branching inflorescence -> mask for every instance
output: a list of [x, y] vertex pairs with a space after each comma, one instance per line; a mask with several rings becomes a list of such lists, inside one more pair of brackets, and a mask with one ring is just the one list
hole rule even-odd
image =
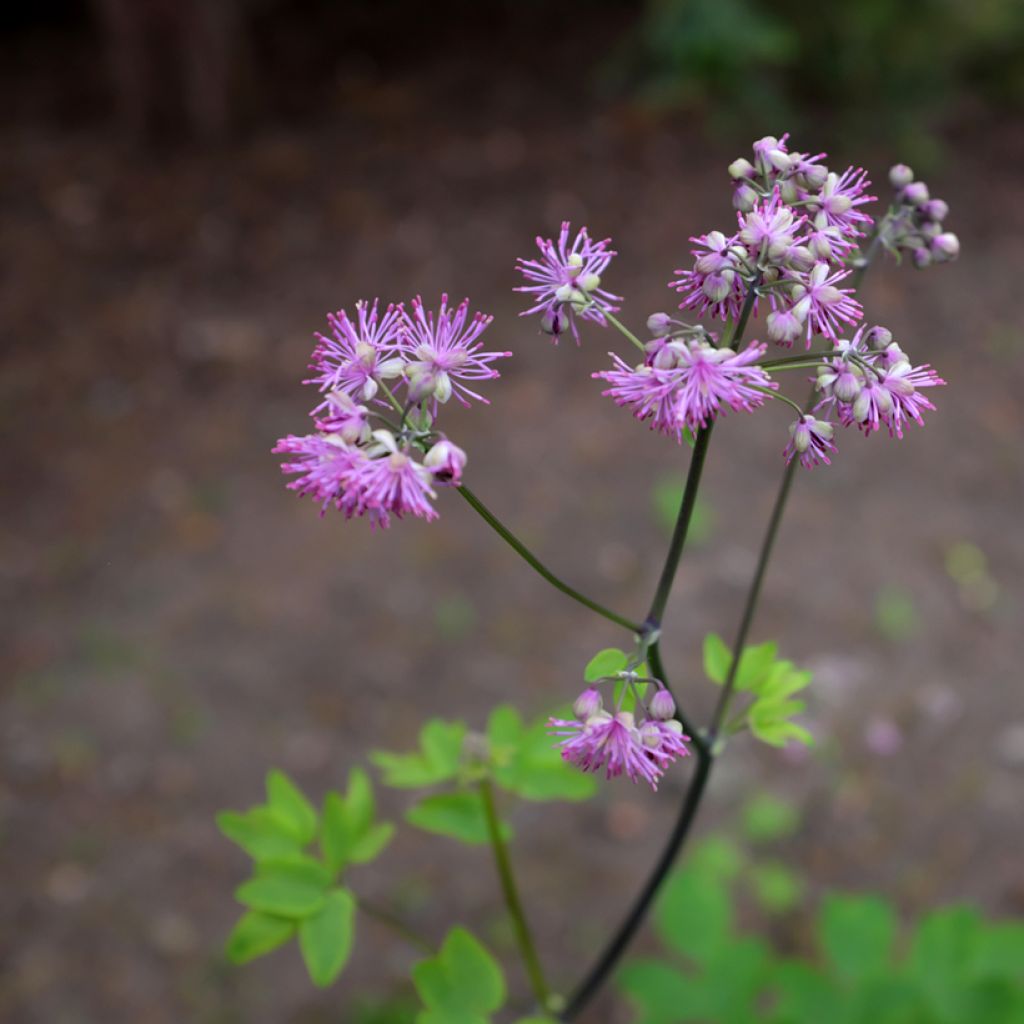
[[[628, 917], [565, 1008], [564, 1019], [573, 1017], [606, 977], [632, 935], [690, 828], [723, 737], [744, 727], [776, 745], [809, 735], [786, 717], [803, 707], [791, 695], [810, 681], [786, 661], [767, 666], [757, 691], [740, 663], [796, 465], [808, 468], [831, 464], [840, 427], [901, 438], [905, 427], [933, 408], [929, 390], [944, 383], [929, 364], [915, 364], [885, 326], [867, 326], [856, 289], [878, 251], [909, 256], [918, 269], [956, 258], [960, 243], [943, 225], [949, 209], [903, 164], [890, 169], [891, 205], [876, 219], [866, 209], [875, 199], [864, 169], [829, 170], [822, 155], [792, 151], [786, 135], [759, 139], [751, 156], [730, 164], [736, 226], [691, 237], [693, 262], [669, 283], [678, 295], [678, 312], [648, 315], [643, 338], [616, 319], [623, 299], [605, 289], [603, 279], [617, 253], [563, 222], [557, 240], [538, 238], [539, 257], [517, 261], [531, 305], [521, 314], [538, 316], [541, 330], [556, 343], [569, 330], [579, 344], [581, 323], [616, 329], [636, 351], [630, 360], [611, 352], [612, 368], [593, 374], [607, 385], [603, 393], [657, 432], [694, 445], [682, 506], [649, 613], [641, 622], [619, 614], [578, 592], [550, 571], [463, 483], [467, 455], [436, 428], [436, 420], [451, 397], [465, 405], [488, 401], [473, 389], [499, 375], [493, 364], [511, 353], [484, 350], [481, 338], [492, 319], [442, 298], [437, 311], [426, 310], [418, 297], [406, 306], [357, 303], [354, 319], [342, 311], [328, 317], [330, 336], [318, 335], [308, 382], [320, 391], [311, 433], [278, 441], [291, 489], [379, 527], [406, 515], [435, 519], [435, 486], [453, 486], [499, 535], [543, 577], [574, 600], [633, 634], [632, 654], [610, 648], [592, 662], [571, 717], [550, 718], [547, 728], [564, 761], [583, 770], [656, 786], [670, 765], [695, 751], [697, 766], [668, 846]], [[752, 413], [775, 401], [793, 413], [782, 452], [786, 465], [734, 646], [712, 675], [723, 686], [709, 726], [695, 730], [667, 686], [659, 648], [663, 616], [685, 542], [713, 425], [729, 411]], [[777, 378], [795, 370], [813, 385], [803, 404], [785, 395]], [[517, 896], [513, 912], [531, 977], [540, 973]], [[755, 693], [745, 718], [729, 716], [736, 689]], [[752, 317], [760, 317], [764, 340], [742, 341]], [[514, 893], [506, 855], [499, 849], [505, 891]], [[792, 349], [799, 342], [803, 351], [778, 356], [770, 346]], [[542, 1003], [548, 997], [542, 980], [534, 986]], [[493, 843], [501, 845], [490, 804]]]

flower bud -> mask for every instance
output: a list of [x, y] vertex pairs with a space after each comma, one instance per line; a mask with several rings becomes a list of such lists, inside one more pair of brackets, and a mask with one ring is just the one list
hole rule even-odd
[[827, 179], [829, 173], [827, 167], [815, 164], [809, 166], [802, 172], [801, 176], [805, 181], [807, 189], [811, 191], [816, 191], [822, 187]]
[[889, 174], [889, 180], [893, 188], [900, 189], [904, 188], [912, 183], [914, 179], [913, 171], [910, 167], [904, 164], [898, 164], [891, 167]]
[[573, 710], [578, 719], [585, 721], [602, 711], [603, 703], [599, 691], [593, 687], [589, 687], [579, 695], [574, 703]]
[[415, 403], [419, 403], [435, 396], [435, 392], [438, 382], [438, 375], [429, 364], [420, 362], [407, 364], [404, 371], [410, 399]]
[[848, 367], [838, 372], [832, 387], [832, 391], [836, 398], [845, 403], [851, 403], [856, 399], [861, 389], [861, 382], [855, 373]]
[[792, 176], [782, 181], [780, 188], [780, 194], [784, 203], [791, 204], [798, 202], [800, 198], [800, 192], [797, 181]]
[[659, 720], [666, 721], [674, 717], [676, 709], [676, 704], [671, 694], [665, 689], [660, 689], [651, 700], [649, 709], [652, 717]]
[[787, 263], [790, 268], [802, 273], [806, 273], [812, 269], [816, 261], [814, 253], [807, 246], [801, 245], [795, 245], [790, 248], [787, 253]]
[[954, 233], [947, 232], [939, 235], [931, 240], [931, 252], [937, 262], [955, 259], [959, 255], [960, 245], [958, 238]]
[[780, 309], [769, 314], [766, 323], [766, 327], [769, 338], [774, 341], [783, 344], [790, 345], [800, 336], [803, 326], [800, 320], [791, 309]]
[[728, 168], [729, 175], [735, 180], [740, 180], [752, 177], [754, 173], [754, 168], [752, 164], [744, 158], [739, 158], [731, 163]]
[[560, 307], [555, 306], [547, 308], [541, 318], [541, 329], [544, 333], [557, 337], [566, 331], [569, 326], [569, 319], [567, 314], [562, 311]]
[[885, 349], [892, 343], [893, 337], [892, 332], [887, 328], [880, 326], [874, 326], [867, 331], [864, 337], [866, 342], [872, 349], [879, 350]]
[[927, 185], [923, 182], [917, 181], [910, 184], [905, 187], [902, 192], [902, 199], [906, 204], [917, 207], [922, 207], [928, 202], [930, 197]]
[[935, 222], [941, 222], [948, 216], [949, 210], [948, 204], [944, 201], [940, 199], [931, 199], [925, 203], [921, 210], [922, 215], [928, 220]]
[[713, 302], [722, 302], [732, 291], [735, 274], [732, 270], [725, 270], [720, 273], [709, 275], [702, 284], [702, 292]]
[[647, 320], [647, 328], [650, 333], [656, 337], [661, 337], [666, 336], [671, 332], [672, 324], [671, 318], [667, 313], [659, 312], [650, 315]]
[[758, 200], [758, 194], [752, 187], [746, 184], [742, 184], [734, 190], [732, 201], [734, 208], [741, 212], [750, 212], [755, 206]]
[[913, 250], [912, 259], [915, 267], [919, 269], [924, 269], [933, 263], [933, 257], [928, 248], [920, 247]]
[[601, 282], [600, 276], [595, 273], [589, 273], [580, 278], [578, 282], [580, 287], [586, 292], [591, 292], [598, 288]]
[[567, 260], [567, 265], [571, 268], [579, 268], [583, 266], [584, 260], [582, 254], [578, 253], [571, 253]]
[[466, 464], [467, 456], [463, 450], [446, 439], [442, 439], [433, 445], [423, 459], [424, 466], [431, 470], [438, 481], [458, 486], [461, 480], [462, 472]]

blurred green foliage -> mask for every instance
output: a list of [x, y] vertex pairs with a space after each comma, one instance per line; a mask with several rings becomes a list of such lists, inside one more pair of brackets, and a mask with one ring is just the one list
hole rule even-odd
[[[684, 867], [673, 875], [658, 898], [653, 917], [654, 928], [664, 948], [664, 957], [633, 958], [620, 970], [618, 981], [637, 1011], [636, 1024], [968, 1024], [1020, 1024], [1024, 1019], [1024, 923], [988, 922], [972, 908], [956, 907], [934, 910], [903, 933], [894, 907], [878, 896], [829, 894], [811, 908], [800, 878], [780, 860], [763, 860], [722, 837], [713, 837], [693, 849]], [[762, 937], [744, 933], [739, 926], [742, 885], [765, 913], [807, 919], [814, 952], [806, 958], [781, 953]], [[770, 797], [756, 797], [742, 812], [750, 839], [750, 821], [788, 818], [775, 836], [782, 839], [796, 820], [796, 811], [781, 814], [782, 803]], [[771, 829], [757, 841], [770, 842]]]
[[606, 73], [613, 85], [629, 88], [656, 109], [679, 109], [704, 114], [711, 129], [728, 134], [755, 121], [775, 134], [817, 119], [825, 131], [901, 144], [908, 159], [926, 163], [934, 153], [930, 132], [965, 103], [995, 107], [1024, 105], [1024, 4], [1019, 0], [852, 0], [843, 3], [807, 4], [800, 0], [646, 0], [641, 18]]

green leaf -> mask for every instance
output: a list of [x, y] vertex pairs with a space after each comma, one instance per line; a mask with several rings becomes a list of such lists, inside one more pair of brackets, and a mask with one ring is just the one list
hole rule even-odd
[[620, 649], [612, 648], [607, 648], [598, 652], [588, 663], [584, 671], [584, 681], [591, 683], [596, 682], [601, 679], [614, 676], [627, 668], [629, 660], [628, 655]]
[[337, 873], [349, 863], [366, 863], [377, 857], [393, 836], [394, 826], [384, 823], [374, 824], [375, 804], [371, 783], [365, 772], [357, 768], [351, 771], [345, 797], [333, 791], [326, 795], [323, 808], [321, 844], [325, 859], [333, 872]]
[[292, 919], [302, 919], [318, 911], [323, 904], [325, 896], [324, 888], [289, 877], [272, 875], [253, 878], [241, 885], [235, 892], [236, 899], [244, 905], [266, 913]]
[[782, 863], [768, 862], [755, 865], [752, 869], [750, 879], [757, 901], [764, 910], [773, 913], [781, 913], [791, 910], [800, 902], [804, 889], [800, 878]]
[[256, 807], [243, 814], [231, 811], [220, 812], [216, 819], [218, 827], [225, 836], [237, 844], [254, 859], [284, 855], [300, 851], [300, 842], [284, 822], [267, 807]]
[[[742, 653], [734, 682], [735, 688], [739, 691], [755, 691], [769, 675], [777, 654], [777, 646], [773, 641], [754, 646], [747, 646]], [[731, 650], [718, 634], [708, 634], [704, 641], [704, 670], [709, 679], [718, 684], [725, 684], [732, 661]]]
[[742, 822], [744, 834], [749, 841], [756, 843], [766, 843], [785, 838], [795, 832], [799, 823], [799, 814], [793, 804], [770, 794], [765, 793], [756, 795], [746, 802], [742, 810]]
[[299, 941], [302, 954], [311, 980], [317, 987], [326, 987], [336, 979], [348, 960], [353, 943], [355, 902], [351, 894], [345, 889], [335, 889], [328, 894], [320, 910], [304, 919], [299, 926]]
[[378, 823], [370, 828], [355, 844], [351, 849], [350, 858], [352, 863], [359, 864], [369, 863], [378, 857], [391, 841], [395, 832], [395, 826], [391, 823]]
[[710, 872], [695, 870], [691, 864], [670, 876], [655, 905], [654, 918], [656, 928], [663, 941], [675, 951], [701, 964], [706, 964], [714, 958], [729, 941], [732, 928], [733, 907], [728, 889], [719, 876]]
[[287, 942], [296, 931], [296, 925], [294, 921], [256, 911], [249, 911], [239, 919], [227, 941], [226, 953], [230, 961], [236, 964], [243, 964], [268, 953]]
[[527, 800], [584, 800], [595, 794], [597, 787], [594, 779], [567, 764], [562, 758], [548, 729], [546, 719], [540, 719], [525, 730], [514, 708], [498, 708], [491, 716], [488, 728], [495, 781], [504, 788]]
[[462, 722], [448, 722], [438, 719], [427, 721], [420, 734], [420, 751], [410, 754], [397, 754], [378, 750], [370, 755], [371, 760], [382, 770], [384, 783], [395, 788], [415, 788], [431, 786], [454, 778], [458, 773], [467, 726]]
[[273, 770], [267, 775], [266, 786], [269, 806], [303, 846], [312, 841], [316, 834], [318, 820], [316, 811], [304, 795], [284, 773], [278, 770]]
[[724, 685], [732, 658], [730, 649], [718, 634], [709, 634], [704, 638], [703, 653], [704, 670], [710, 681]]
[[677, 969], [662, 962], [646, 958], [632, 958], [617, 973], [617, 984], [628, 996], [639, 1012], [637, 1024], [678, 1024], [696, 1019], [691, 1013], [703, 1011], [703, 1001], [695, 989], [694, 981]]
[[971, 966], [971, 974], [977, 977], [1003, 977], [1017, 980], [1024, 985], [1024, 923], [998, 923], [989, 925], [979, 932], [974, 944], [974, 956]]
[[929, 998], [933, 1009], [941, 1014], [945, 1008], [956, 1005], [969, 974], [970, 966], [976, 959], [982, 925], [977, 912], [967, 906], [939, 909], [925, 917], [918, 926], [912, 939], [907, 964], [910, 975], [916, 979]]
[[415, 964], [412, 972], [413, 982], [420, 997], [429, 1012], [418, 1017], [417, 1021], [441, 1024], [460, 1024], [471, 1021], [487, 1021], [489, 1015], [501, 1007], [506, 997], [505, 981], [499, 965], [482, 945], [465, 929], [458, 927], [449, 932], [438, 955]]
[[[489, 840], [486, 817], [481, 796], [475, 789], [435, 795], [424, 798], [407, 811], [405, 817], [409, 823], [424, 830], [474, 845], [486, 844]], [[509, 839], [513, 833], [506, 823], [500, 823], [502, 838]]]
[[297, 853], [285, 856], [262, 859], [257, 863], [256, 868], [258, 877], [271, 877], [280, 878], [317, 888], [326, 889], [333, 881], [331, 873], [320, 861], [307, 855]]
[[872, 975], [883, 972], [889, 965], [898, 922], [890, 905], [877, 897], [831, 895], [825, 899], [819, 918], [818, 931], [823, 950], [839, 977], [859, 982]]
[[814, 742], [812, 734], [805, 728], [789, 720], [790, 716], [798, 714], [804, 710], [805, 704], [799, 701], [776, 701], [768, 699], [758, 699], [748, 710], [748, 721], [752, 734], [761, 741], [777, 747], [783, 747], [792, 740], [811, 746]]
[[842, 1005], [843, 997], [836, 987], [834, 981], [801, 961], [787, 961], [778, 964], [772, 974], [770, 984], [777, 997], [775, 1019], [792, 1024], [822, 1024], [834, 1020], [837, 1008]]
[[812, 673], [797, 669], [793, 663], [788, 661], [777, 661], [771, 668], [751, 690], [765, 701], [780, 701], [807, 687], [813, 679]]

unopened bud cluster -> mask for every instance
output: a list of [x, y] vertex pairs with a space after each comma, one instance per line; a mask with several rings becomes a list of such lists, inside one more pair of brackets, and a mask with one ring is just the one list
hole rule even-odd
[[928, 186], [922, 181], [915, 181], [912, 169], [899, 163], [890, 169], [889, 180], [895, 192], [893, 209], [881, 227], [880, 238], [883, 245], [894, 253], [908, 252], [916, 268], [922, 269], [932, 264], [950, 261], [959, 255], [960, 245], [958, 236], [944, 229], [944, 222], [949, 212], [948, 204], [941, 199], [931, 197]]

